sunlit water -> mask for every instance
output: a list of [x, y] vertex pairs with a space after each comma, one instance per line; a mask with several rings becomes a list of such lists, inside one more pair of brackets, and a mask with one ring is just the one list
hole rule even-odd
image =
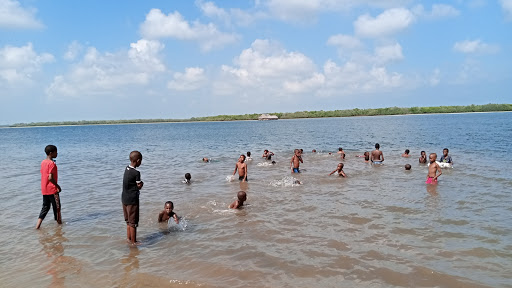
[[[512, 287], [512, 186], [511, 165], [512, 113], [428, 115], [208, 123], [184, 123], [0, 129], [0, 147], [4, 154], [2, 192], [0, 196], [2, 243], [0, 247], [0, 287], [352, 287]], [[144, 157], [140, 171], [145, 184], [140, 196], [141, 210], [138, 238], [143, 244], [137, 248], [127, 246], [120, 196], [123, 172], [131, 150], [140, 150]], [[39, 232], [33, 229], [42, 203], [39, 168], [46, 144], [56, 144], [59, 150], [57, 161], [60, 177], [63, 225], [57, 226], [50, 211]], [[424, 185], [428, 167], [418, 164], [420, 150], [441, 154], [444, 147], [449, 148], [455, 164], [453, 169], [444, 169], [437, 186]], [[250, 150], [254, 159], [248, 166], [248, 184], [226, 180], [233, 172], [238, 156]], [[173, 201], [182, 223], [157, 224], [157, 217], [167, 200]], [[371, 150], [377, 141], [386, 158], [383, 166], [371, 166], [355, 156]], [[294, 148], [304, 148], [302, 174], [290, 175], [289, 164]], [[346, 151], [345, 172], [348, 177], [328, 176], [340, 160], [337, 155], [328, 155], [341, 146]], [[226, 209], [241, 188], [249, 195], [245, 208], [237, 211]], [[260, 157], [264, 149], [274, 151], [276, 164], [269, 165]], [[192, 173], [192, 185], [181, 182], [186, 171]], [[411, 159], [399, 157], [406, 148], [411, 150]], [[407, 162], [413, 165], [408, 173], [403, 168]], [[201, 157], [213, 158], [210, 163], [202, 163]]]

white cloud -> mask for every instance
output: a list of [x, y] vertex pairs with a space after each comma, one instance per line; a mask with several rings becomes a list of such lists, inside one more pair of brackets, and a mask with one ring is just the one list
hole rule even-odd
[[54, 56], [47, 53], [43, 53], [39, 54], [35, 51], [34, 51], [32, 43], [28, 43], [27, 45], [19, 47], [9, 46], [5, 46], [0, 49], [0, 83], [5, 82], [11, 84], [29, 81], [33, 78], [33, 74], [41, 71], [43, 64], [53, 62], [54, 60]]
[[59, 75], [55, 77], [53, 83], [45, 90], [48, 96], [57, 98], [62, 97], [76, 97], [92, 95], [100, 95], [111, 94], [120, 95], [134, 87], [139, 87], [148, 84], [151, 78], [158, 73], [165, 71], [165, 67], [160, 58], [160, 52], [165, 46], [157, 41], [142, 39], [135, 43], [131, 43], [129, 50], [116, 53], [100, 53], [95, 47], [89, 47], [81, 61], [72, 65], [69, 72], [64, 75]]
[[414, 14], [420, 17], [430, 18], [431, 19], [446, 18], [455, 17], [459, 15], [460, 13], [461, 12], [452, 6], [444, 4], [433, 4], [432, 7], [431, 11], [425, 11], [424, 6], [420, 4], [415, 6], [412, 10]]
[[6, 28], [29, 29], [40, 29], [44, 27], [44, 26], [40, 21], [35, 18], [36, 10], [32, 8], [26, 8], [22, 7], [18, 1], [10, 0], [0, 0], [0, 28]]
[[78, 55], [83, 51], [83, 47], [79, 42], [75, 41], [73, 41], [68, 47], [68, 48], [63, 57], [65, 59], [71, 61], [75, 60]]
[[458, 52], [469, 54], [470, 53], [486, 53], [491, 54], [499, 52], [500, 48], [498, 45], [485, 43], [478, 39], [476, 40], [467, 40], [459, 42], [456, 42], [453, 47], [454, 50]]
[[349, 61], [340, 66], [329, 59], [324, 66], [324, 72], [326, 85], [319, 90], [318, 95], [329, 97], [329, 96], [350, 95], [365, 93], [370, 93], [381, 92], [388, 89], [404, 86], [403, 75], [393, 72], [388, 72], [386, 68], [382, 66], [373, 66], [369, 67], [360, 63]]
[[402, 31], [409, 27], [415, 20], [414, 16], [408, 9], [402, 8], [392, 8], [385, 11], [374, 18], [367, 14], [361, 15], [354, 23], [355, 33], [361, 37], [378, 38], [389, 36]]
[[352, 50], [361, 48], [363, 45], [361, 41], [357, 38], [353, 36], [340, 34], [329, 37], [327, 43], [329, 45], [337, 46], [340, 49]]
[[191, 23], [187, 22], [179, 12], [170, 13], [166, 16], [160, 9], [152, 9], [146, 16], [145, 21], [140, 25], [140, 30], [143, 37], [149, 39], [172, 38], [180, 40], [193, 41], [198, 42], [203, 51], [208, 51], [212, 49], [221, 47], [236, 42], [239, 36], [232, 34], [224, 33], [218, 30], [216, 26], [212, 23], [207, 24], [203, 24], [198, 21], [195, 21]]
[[379, 63], [385, 63], [395, 61], [402, 60], [404, 57], [402, 53], [402, 48], [400, 44], [398, 43], [393, 44], [395, 45], [380, 46], [375, 48], [375, 52], [376, 62]]
[[500, 1], [502, 8], [503, 9], [505, 14], [508, 19], [512, 19], [512, 0], [500, 0]]
[[[256, 95], [264, 94], [275, 97], [284, 96], [290, 93], [297, 93], [306, 92], [302, 89], [312, 89], [318, 78], [315, 65], [312, 60], [300, 53], [296, 52], [289, 52], [285, 50], [277, 43], [267, 40], [258, 40], [253, 42], [250, 48], [243, 50], [239, 56], [234, 60], [234, 66], [223, 65], [221, 68], [221, 76], [214, 85], [216, 94], [234, 94], [251, 89], [255, 89], [251, 91], [259, 91]], [[307, 82], [310, 84], [299, 86], [293, 83]]]
[[361, 0], [357, 1], [349, 0], [267, 0], [262, 2], [264, 6], [266, 6], [270, 14], [279, 19], [284, 21], [301, 22], [310, 22], [315, 19], [317, 14], [321, 12], [348, 11], [357, 7], [366, 6], [380, 8], [388, 8], [401, 6], [407, 4], [411, 0]]
[[205, 85], [206, 79], [204, 73], [204, 69], [197, 67], [185, 68], [185, 73], [174, 73], [173, 77], [174, 79], [168, 82], [168, 88], [173, 90], [184, 91], [196, 90], [200, 88]]
[[221, 8], [217, 6], [212, 2], [206, 2], [198, 0], [196, 4], [201, 10], [205, 16], [214, 19], [221, 21], [227, 26], [237, 25], [240, 26], [247, 26], [251, 24], [257, 20], [268, 18], [268, 14], [264, 12], [260, 11], [246, 11], [236, 8], [232, 8], [228, 10]]

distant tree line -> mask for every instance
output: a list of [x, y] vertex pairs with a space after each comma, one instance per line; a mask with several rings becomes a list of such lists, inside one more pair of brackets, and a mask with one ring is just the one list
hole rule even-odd
[[[281, 119], [314, 118], [333, 117], [371, 116], [386, 115], [424, 114], [443, 113], [457, 113], [480, 112], [489, 112], [512, 111], [512, 104], [486, 104], [484, 105], [454, 106], [418, 107], [412, 107], [408, 108], [394, 107], [370, 109], [355, 109], [324, 111], [303, 111], [288, 113], [268, 113], [277, 116]], [[96, 125], [119, 124], [154, 123], [177, 122], [225, 121], [256, 120], [261, 114], [255, 113], [254, 114], [234, 115], [224, 115], [201, 117], [193, 117], [189, 119], [143, 119], [121, 120], [95, 120], [73, 121], [47, 122], [19, 123], [7, 126], [8, 127], [54, 126], [75, 125]]]

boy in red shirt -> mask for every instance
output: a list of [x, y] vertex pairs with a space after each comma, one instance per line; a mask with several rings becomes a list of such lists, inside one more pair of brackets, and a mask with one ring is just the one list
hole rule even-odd
[[61, 192], [61, 188], [57, 182], [58, 176], [57, 167], [53, 159], [57, 157], [57, 147], [53, 145], [48, 145], [45, 147], [45, 151], [47, 158], [41, 162], [41, 189], [43, 197], [43, 205], [37, 222], [36, 229], [39, 229], [43, 220], [46, 216], [49, 210], [51, 205], [53, 209], [54, 217], [58, 224], [62, 224], [61, 215], [61, 207], [60, 203], [59, 192]]

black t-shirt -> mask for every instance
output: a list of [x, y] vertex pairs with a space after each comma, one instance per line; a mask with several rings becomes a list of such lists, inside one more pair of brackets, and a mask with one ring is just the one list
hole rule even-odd
[[125, 205], [139, 205], [139, 195], [140, 193], [136, 183], [140, 181], [140, 172], [131, 166], [127, 166], [125, 170], [123, 179], [122, 202]]

